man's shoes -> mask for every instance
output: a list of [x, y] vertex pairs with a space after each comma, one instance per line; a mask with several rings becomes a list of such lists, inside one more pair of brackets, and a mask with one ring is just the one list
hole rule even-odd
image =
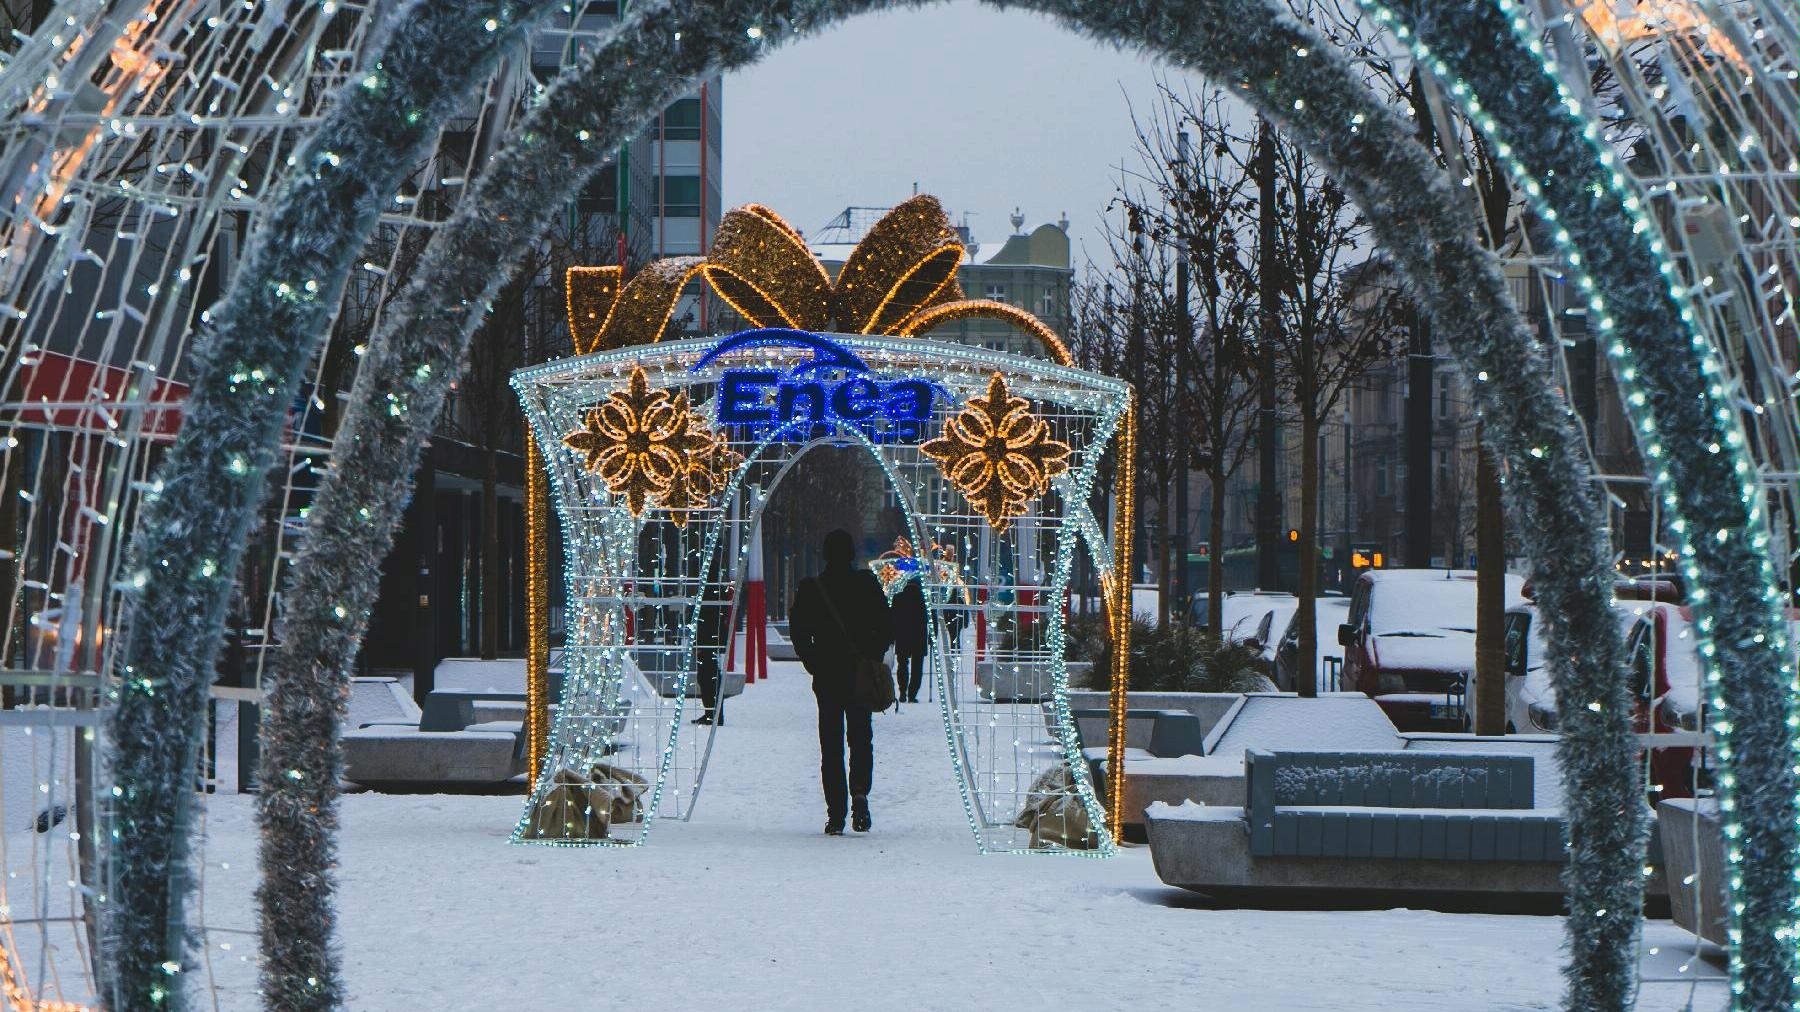
[[845, 827], [844, 821], [840, 816], [828, 819], [824, 831], [826, 836], [843, 836]]
[[700, 716], [693, 719], [691, 723], [697, 725], [710, 725], [714, 723], [714, 717], [709, 713], [705, 713]]
[[868, 832], [872, 826], [872, 821], [869, 809], [867, 796], [856, 796], [853, 800], [852, 828], [859, 833]]
[[912, 695], [907, 698], [907, 702], [912, 703], [918, 703], [919, 701], [917, 695]]

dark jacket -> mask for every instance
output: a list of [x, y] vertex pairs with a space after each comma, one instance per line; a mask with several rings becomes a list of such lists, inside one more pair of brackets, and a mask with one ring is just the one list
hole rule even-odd
[[[881, 659], [893, 639], [893, 627], [885, 597], [873, 573], [858, 569], [828, 570], [819, 576], [801, 581], [789, 617], [789, 632], [795, 651], [814, 680], [815, 692], [839, 698], [849, 698], [852, 690], [851, 679], [856, 656]], [[842, 626], [824, 604], [827, 596]]]
[[919, 579], [908, 579], [891, 604], [894, 629], [894, 652], [900, 656], [922, 656], [926, 651], [928, 626], [926, 604]]

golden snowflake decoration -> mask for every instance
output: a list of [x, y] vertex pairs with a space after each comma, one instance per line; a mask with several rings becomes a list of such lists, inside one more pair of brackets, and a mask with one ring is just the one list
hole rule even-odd
[[633, 517], [640, 517], [650, 498], [664, 496], [687, 466], [688, 456], [712, 443], [711, 434], [693, 425], [685, 393], [671, 395], [667, 389], [651, 389], [643, 367], [634, 367], [626, 390], [612, 392], [606, 401], [587, 414], [585, 427], [564, 436], [564, 444], [585, 456], [584, 467], [599, 476], [613, 495], [622, 496]]
[[1024, 515], [1031, 500], [1048, 490], [1050, 479], [1068, 470], [1071, 446], [1051, 438], [1049, 425], [1029, 412], [1027, 400], [1011, 395], [1001, 374], [994, 372], [985, 396], [971, 397], [962, 411], [945, 420], [942, 435], [921, 445], [920, 452], [938, 461], [941, 472], [986, 518], [993, 530], [1006, 531], [1015, 517]]

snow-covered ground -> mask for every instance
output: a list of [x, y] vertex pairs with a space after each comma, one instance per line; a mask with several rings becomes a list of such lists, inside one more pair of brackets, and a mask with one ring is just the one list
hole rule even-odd
[[[1453, 914], [1407, 910], [1309, 912], [1205, 909], [1193, 896], [1160, 885], [1145, 850], [1131, 847], [1112, 860], [977, 855], [951, 773], [936, 705], [877, 717], [873, 834], [823, 837], [811, 695], [798, 664], [776, 663], [771, 677], [731, 703], [692, 822], [660, 822], [639, 850], [508, 846], [519, 797], [355, 794], [342, 802], [342, 938], [353, 1010], [467, 1009], [479, 1007], [689, 1009], [1111, 1009], [1332, 1010], [1549, 1009], [1558, 1007], [1560, 922], [1554, 917]], [[207, 806], [206, 920], [212, 931], [208, 959], [222, 1010], [254, 1009], [253, 934], [254, 836], [249, 798], [221, 794]], [[1686, 985], [1648, 984], [1640, 1009], [1686, 1008]], [[1648, 936], [1672, 955], [1687, 937], [1662, 922]], [[1696, 1009], [1720, 1005], [1705, 993]], [[1718, 972], [1696, 961], [1688, 972]]]

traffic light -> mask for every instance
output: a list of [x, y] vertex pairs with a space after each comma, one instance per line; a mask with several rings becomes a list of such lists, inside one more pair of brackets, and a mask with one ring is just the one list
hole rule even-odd
[[1385, 567], [1385, 561], [1384, 554], [1378, 546], [1370, 544], [1352, 545], [1351, 558], [1351, 568], [1358, 571], [1366, 569], [1380, 569]]
[[1291, 542], [1297, 542], [1299, 539], [1299, 531], [1296, 529], [1289, 529], [1287, 533], [1287, 539]]

